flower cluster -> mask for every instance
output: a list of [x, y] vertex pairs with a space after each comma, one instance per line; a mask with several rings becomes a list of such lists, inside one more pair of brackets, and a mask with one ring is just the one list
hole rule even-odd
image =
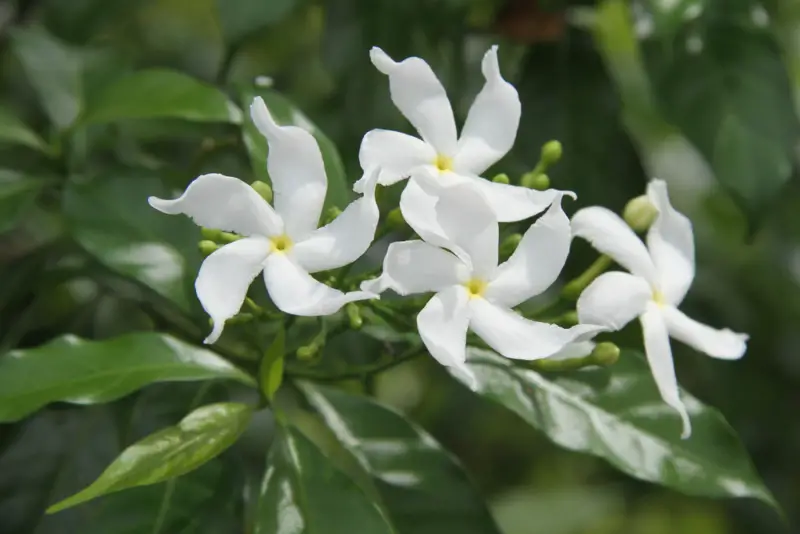
[[[484, 179], [481, 175], [513, 147], [521, 112], [517, 91], [501, 75], [495, 46], [484, 55], [481, 68], [486, 82], [470, 109], [459, 137], [446, 91], [427, 63], [416, 56], [398, 62], [376, 47], [369, 53], [375, 67], [388, 77], [392, 101], [419, 133], [419, 138], [393, 131], [371, 130], [363, 139], [359, 156], [364, 175], [353, 187], [360, 196], [329, 224], [317, 228], [328, 186], [321, 152], [312, 134], [298, 127], [277, 125], [262, 99], [256, 98], [251, 107], [252, 119], [269, 144], [267, 165], [274, 192], [274, 208], [250, 186], [235, 178], [214, 174], [199, 176], [177, 200], [150, 199], [151, 206], [167, 214], [186, 214], [203, 227], [232, 232], [241, 236], [211, 253], [203, 263], [196, 281], [197, 296], [214, 323], [206, 343], [217, 341], [226, 321], [239, 313], [253, 279], [262, 271], [267, 291], [276, 308], [290, 315], [319, 316], [333, 314], [350, 302], [376, 298], [388, 288], [401, 295], [434, 293], [417, 316], [418, 333], [431, 356], [473, 384], [477, 383], [467, 363], [467, 336], [470, 329], [487, 345], [508, 359], [527, 360], [583, 355], [592, 350], [594, 336], [603, 331], [618, 330], [637, 317], [641, 320], [648, 360], [661, 395], [683, 417], [685, 437], [690, 433], [689, 417], [679, 395], [669, 343], [670, 335], [715, 358], [735, 359], [744, 355], [747, 336], [726, 330], [716, 330], [692, 320], [677, 309], [694, 278], [694, 248], [691, 222], [671, 207], [664, 181], [652, 180], [646, 193], [655, 215], [644, 245], [620, 217], [601, 206], [579, 210], [570, 221], [561, 204], [574, 193], [550, 189], [542, 191]], [[578, 323], [568, 328], [523, 317], [513, 308], [548, 289], [559, 276], [567, 258], [573, 235], [583, 238], [632, 273], [611, 272], [600, 275], [581, 294], [577, 304]], [[315, 279], [311, 274], [348, 265], [363, 255], [373, 241], [380, 217], [374, 189], [407, 179], [400, 201], [401, 215], [421, 239], [391, 243], [379, 277], [362, 283], [360, 291], [341, 292]], [[499, 223], [519, 222], [540, 214], [505, 262], [499, 263]]]

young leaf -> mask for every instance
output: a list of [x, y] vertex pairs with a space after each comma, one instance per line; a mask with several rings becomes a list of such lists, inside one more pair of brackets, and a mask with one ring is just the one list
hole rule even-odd
[[49, 150], [45, 142], [33, 131], [29, 128], [15, 115], [9, 110], [0, 106], [0, 143], [16, 144], [29, 147], [47, 154]]
[[135, 333], [104, 341], [86, 341], [71, 335], [61, 337], [47, 344], [31, 349], [13, 351], [0, 357], [0, 423], [18, 420], [51, 402], [63, 401], [78, 404], [92, 404], [108, 402], [126, 395], [146, 385], [159, 382], [230, 379], [254, 386], [254, 379], [212, 352], [189, 345], [165, 334], [147, 333]]
[[283, 426], [271, 449], [259, 499], [255, 530], [255, 534], [275, 534], [287, 532], [302, 534], [394, 534], [394, 530], [375, 502], [370, 501], [355, 483], [331, 464], [319, 449], [297, 430]]
[[542, 375], [532, 370], [520, 367], [490, 351], [469, 349], [468, 365], [477, 377], [479, 393], [515, 412], [557, 444], [568, 449], [587, 453], [603, 458], [620, 470], [636, 478], [660, 484], [691, 495], [718, 497], [753, 497], [777, 508], [776, 502], [755, 471], [745, 450], [734, 432], [721, 414], [683, 391], [682, 397], [692, 417], [693, 435], [684, 441], [680, 437], [680, 417], [662, 402], [643, 354], [625, 350], [616, 364], [609, 368], [589, 368], [570, 373]]
[[271, 401], [283, 381], [285, 342], [285, 330], [282, 326], [276, 334], [274, 339], [261, 361], [259, 372], [259, 380], [261, 389], [266, 398]]
[[217, 456], [235, 442], [245, 429], [252, 414], [252, 409], [247, 405], [235, 403], [220, 403], [205, 406], [193, 411], [176, 426], [159, 431], [128, 447], [104, 472], [94, 483], [80, 492], [48, 508], [47, 513], [54, 513], [104, 495], [128, 488], [153, 484], [169, 480], [190, 472]]
[[443, 525], [460, 534], [499, 534], [498, 529], [484, 502], [456, 460], [429, 435], [399, 414], [365, 397], [355, 396], [335, 389], [303, 383], [299, 385], [310, 403], [322, 417], [344, 447], [348, 449], [371, 476], [382, 499], [385, 510], [398, 534], [439, 534]]
[[0, 233], [6, 232], [12, 229], [28, 209], [32, 207], [44, 184], [42, 180], [31, 177], [25, 176], [15, 171], [0, 168]]

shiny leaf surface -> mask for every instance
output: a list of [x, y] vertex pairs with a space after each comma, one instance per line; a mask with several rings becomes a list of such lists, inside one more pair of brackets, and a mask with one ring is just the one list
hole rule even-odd
[[0, 357], [0, 422], [15, 421], [52, 402], [62, 401], [79, 404], [93, 404], [106, 402], [122, 397], [148, 384], [162, 382], [231, 379], [250, 385], [255, 385], [252, 378], [212, 352], [192, 346], [167, 335], [152, 333], [135, 333], [104, 341], [87, 341], [68, 334], [47, 344], [31, 349], [13, 351]]
[[272, 400], [283, 380], [284, 364], [284, 356], [286, 341], [285, 329], [282, 326], [277, 332], [274, 339], [265, 353], [260, 364], [259, 373], [259, 381], [262, 392], [267, 399]]

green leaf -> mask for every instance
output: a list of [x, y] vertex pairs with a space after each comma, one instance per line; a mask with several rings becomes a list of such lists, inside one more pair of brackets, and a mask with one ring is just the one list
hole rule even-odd
[[216, 0], [216, 5], [221, 28], [226, 39], [230, 43], [237, 44], [259, 30], [282, 20], [296, 4], [296, 0]]
[[178, 381], [195, 381], [217, 379], [230, 379], [255, 386], [254, 379], [212, 352], [189, 345], [165, 334], [147, 333], [136, 333], [105, 341], [86, 341], [71, 335], [63, 336], [47, 344], [35, 348], [15, 351], [0, 357], [0, 422], [16, 421], [51, 402], [63, 401], [79, 404], [92, 404], [108, 402], [126, 395], [152, 383]]
[[395, 532], [377, 505], [369, 499], [351, 479], [337, 469], [309, 439], [293, 428], [282, 428], [271, 449], [259, 499], [255, 530], [255, 534], [274, 534], [290, 532], [294, 534], [350, 534], [354, 532], [361, 534], [391, 534]]
[[235, 442], [244, 431], [253, 412], [249, 406], [237, 403], [219, 403], [205, 406], [193, 411], [177, 425], [157, 432], [129, 447], [112, 463], [94, 483], [80, 492], [48, 508], [47, 513], [54, 513], [110, 493], [133, 487], [150, 485], [175, 478], [194, 470], [220, 454]]
[[97, 177], [87, 182], [68, 181], [63, 198], [63, 211], [73, 236], [84, 248], [101, 262], [116, 272], [136, 279], [175, 303], [184, 311], [191, 311], [195, 302], [192, 284], [201, 260], [197, 247], [200, 237], [198, 228], [188, 218], [163, 215], [152, 208], [146, 203], [149, 195], [172, 199], [173, 193], [158, 177], [146, 172], [121, 169], [106, 176]]
[[29, 147], [47, 154], [49, 149], [44, 141], [15, 115], [9, 110], [0, 106], [0, 143], [16, 144]]
[[[349, 203], [351, 196], [351, 188], [339, 153], [334, 143], [323, 133], [300, 111], [284, 96], [274, 91], [266, 89], [244, 91], [243, 98], [243, 106], [248, 110], [251, 103], [256, 96], [262, 96], [270, 112], [279, 125], [293, 125], [301, 127], [312, 133], [319, 144], [324, 162], [328, 183], [327, 195], [324, 207], [338, 206], [343, 209]], [[244, 122], [242, 134], [250, 159], [256, 177], [271, 184], [266, 165], [268, 149], [267, 141], [260, 133], [250, 119]]]
[[483, 500], [473, 486], [457, 461], [429, 435], [399, 414], [367, 398], [348, 394], [342, 391], [302, 382], [301, 388], [310, 403], [322, 417], [344, 447], [348, 449], [371, 476], [382, 499], [384, 508], [399, 534], [439, 534], [445, 524], [453, 532], [464, 534], [495, 534], [499, 532]]
[[776, 507], [776, 502], [755, 471], [744, 448], [733, 430], [720, 413], [685, 392], [681, 394], [692, 417], [693, 435], [687, 440], [680, 439], [681, 419], [660, 397], [645, 359], [639, 352], [623, 351], [619, 361], [609, 368], [589, 368], [570, 373], [542, 375], [532, 370], [520, 367], [490, 351], [470, 348], [468, 365], [477, 377], [479, 393], [515, 412], [555, 443], [565, 448], [601, 457], [622, 471], [636, 478], [666, 486], [687, 494], [716, 497], [752, 497]]
[[259, 372], [261, 390], [267, 399], [272, 400], [283, 380], [285, 344], [285, 330], [282, 325], [277, 332], [273, 341], [270, 345], [261, 361]]
[[77, 54], [72, 50], [39, 27], [18, 28], [11, 33], [12, 49], [20, 62], [33, 88], [37, 93], [44, 109], [51, 120], [58, 128], [63, 129], [71, 125], [81, 112], [83, 95], [81, 76], [81, 63]]
[[241, 111], [218, 89], [179, 72], [163, 69], [150, 69], [127, 74], [114, 80], [98, 91], [96, 96], [87, 104], [87, 108], [81, 119], [83, 123], [100, 123], [131, 119], [174, 118], [200, 122], [218, 122], [239, 123], [242, 119]]
[[32, 207], [44, 185], [42, 180], [26, 176], [12, 170], [0, 169], [0, 233], [6, 232], [14, 228], [22, 216]]

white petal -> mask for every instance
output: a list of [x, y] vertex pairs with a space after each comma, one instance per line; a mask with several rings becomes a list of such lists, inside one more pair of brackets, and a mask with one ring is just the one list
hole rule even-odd
[[405, 295], [435, 291], [440, 291], [445, 288], [465, 282], [469, 276], [468, 268], [462, 261], [450, 252], [421, 241], [416, 240], [391, 243], [383, 261], [383, 272], [378, 279], [365, 282], [361, 285], [362, 290], [379, 293], [389, 288], [401, 295]]
[[246, 236], [260, 235], [265, 236], [280, 235], [284, 229], [281, 219], [267, 202], [247, 184], [238, 179], [220, 174], [208, 174], [200, 176], [190, 183], [183, 195], [174, 200], [167, 200], [149, 196], [148, 202], [154, 208], [166, 214], [186, 214], [199, 226], [233, 232]]
[[267, 289], [271, 299], [276, 306], [285, 313], [302, 316], [319, 316], [330, 315], [336, 312], [347, 303], [377, 297], [372, 293], [361, 291], [345, 293], [330, 287], [316, 280], [293, 261], [286, 253], [274, 253], [267, 258], [265, 263], [264, 276]]
[[466, 338], [469, 319], [468, 293], [462, 286], [453, 286], [435, 294], [417, 316], [418, 331], [423, 342], [431, 355], [441, 364], [450, 368], [455, 368], [459, 374], [468, 378], [473, 389], [477, 386], [477, 381], [473, 373], [466, 365]]
[[715, 329], [690, 318], [676, 308], [669, 306], [664, 306], [662, 310], [669, 332], [671, 336], [701, 352], [715, 358], [733, 360], [741, 358], [745, 354], [748, 335], [734, 332], [728, 329]]
[[[363, 137], [359, 153], [359, 159], [362, 169], [366, 171], [375, 167], [381, 168], [378, 183], [382, 185], [390, 185], [410, 176], [412, 171], [419, 166], [433, 164], [437, 156], [435, 149], [430, 145], [419, 139], [399, 132], [376, 129], [370, 131]], [[359, 193], [363, 192], [363, 178], [354, 184], [354, 190]]]
[[570, 221], [561, 208], [561, 197], [557, 196], [547, 212], [528, 229], [511, 257], [498, 267], [495, 277], [487, 287], [486, 298], [500, 305], [512, 308], [532, 297], [540, 294], [555, 282], [564, 266], [569, 252], [571, 237]]
[[206, 338], [205, 343], [215, 343], [222, 333], [225, 321], [238, 313], [243, 303], [250, 285], [263, 268], [264, 262], [270, 252], [270, 241], [262, 237], [250, 237], [228, 244], [209, 255], [201, 265], [195, 285], [197, 295], [204, 309], [212, 319], [214, 324], [212, 333]]
[[590, 284], [581, 294], [577, 302], [578, 319], [582, 323], [602, 325], [614, 330], [619, 330], [635, 318], [644, 312], [648, 303], [652, 300], [652, 290], [644, 279], [624, 272], [613, 271], [601, 275]]
[[660, 288], [666, 302], [677, 306], [683, 299], [692, 283], [695, 273], [695, 256], [693, 230], [690, 220], [672, 207], [669, 200], [666, 183], [662, 180], [652, 180], [648, 187], [648, 197], [658, 210], [659, 214], [647, 234], [647, 245], [659, 278]]
[[497, 55], [497, 48], [495, 44], [485, 55], [482, 62], [482, 71], [486, 82], [470, 109], [458, 145], [458, 150], [454, 159], [454, 167], [457, 172], [480, 174], [505, 155], [512, 147], [516, 136], [521, 114], [521, 105], [516, 89], [501, 77]]
[[556, 198], [564, 195], [574, 197], [574, 193], [555, 190], [538, 191], [524, 187], [498, 183], [474, 176], [468, 179], [484, 196], [497, 217], [498, 222], [514, 222], [526, 219], [542, 212], [549, 207]]
[[650, 368], [661, 396], [665, 403], [677, 411], [680, 415], [683, 425], [682, 438], [688, 438], [691, 433], [691, 423], [686, 408], [681, 400], [674, 367], [667, 329], [663, 316], [659, 307], [654, 303], [649, 305], [647, 310], [641, 317], [645, 349]]
[[379, 211], [375, 198], [375, 190], [378, 173], [376, 168], [367, 175], [364, 195], [353, 202], [331, 223], [315, 231], [306, 239], [296, 244], [290, 253], [302, 268], [311, 273], [338, 268], [353, 262], [363, 255], [373, 241], [379, 218]]
[[261, 97], [256, 97], [251, 107], [251, 115], [256, 126], [267, 139], [269, 147], [267, 166], [273, 188], [275, 209], [284, 221], [287, 234], [295, 241], [299, 241], [317, 228], [327, 189], [327, 180], [322, 155], [315, 139], [311, 133], [297, 126], [279, 126], [274, 121]]
[[557, 360], [559, 361], [583, 358], [591, 354], [597, 344], [591, 341], [579, 341], [577, 342], [570, 343], [558, 352], [547, 358], [549, 360]]
[[503, 356], [511, 359], [532, 360], [550, 357], [563, 349], [570, 343], [577, 341], [586, 341], [604, 329], [598, 326], [581, 324], [565, 329], [556, 325], [532, 321], [525, 318], [509, 309], [498, 306], [482, 298], [472, 298], [470, 302], [471, 313], [470, 328], [493, 349]]
[[370, 52], [372, 62], [378, 70], [389, 76], [391, 98], [395, 105], [416, 129], [424, 140], [431, 145], [441, 154], [452, 157], [456, 152], [457, 138], [455, 122], [450, 102], [441, 83], [425, 61], [417, 57], [411, 57], [397, 63], [379, 48], [373, 47]]
[[605, 208], [596, 206], [579, 210], [572, 218], [572, 230], [574, 236], [586, 239], [595, 249], [608, 256], [635, 275], [645, 278], [652, 285], [657, 287], [658, 279], [654, 265], [644, 244], [618, 215]]

